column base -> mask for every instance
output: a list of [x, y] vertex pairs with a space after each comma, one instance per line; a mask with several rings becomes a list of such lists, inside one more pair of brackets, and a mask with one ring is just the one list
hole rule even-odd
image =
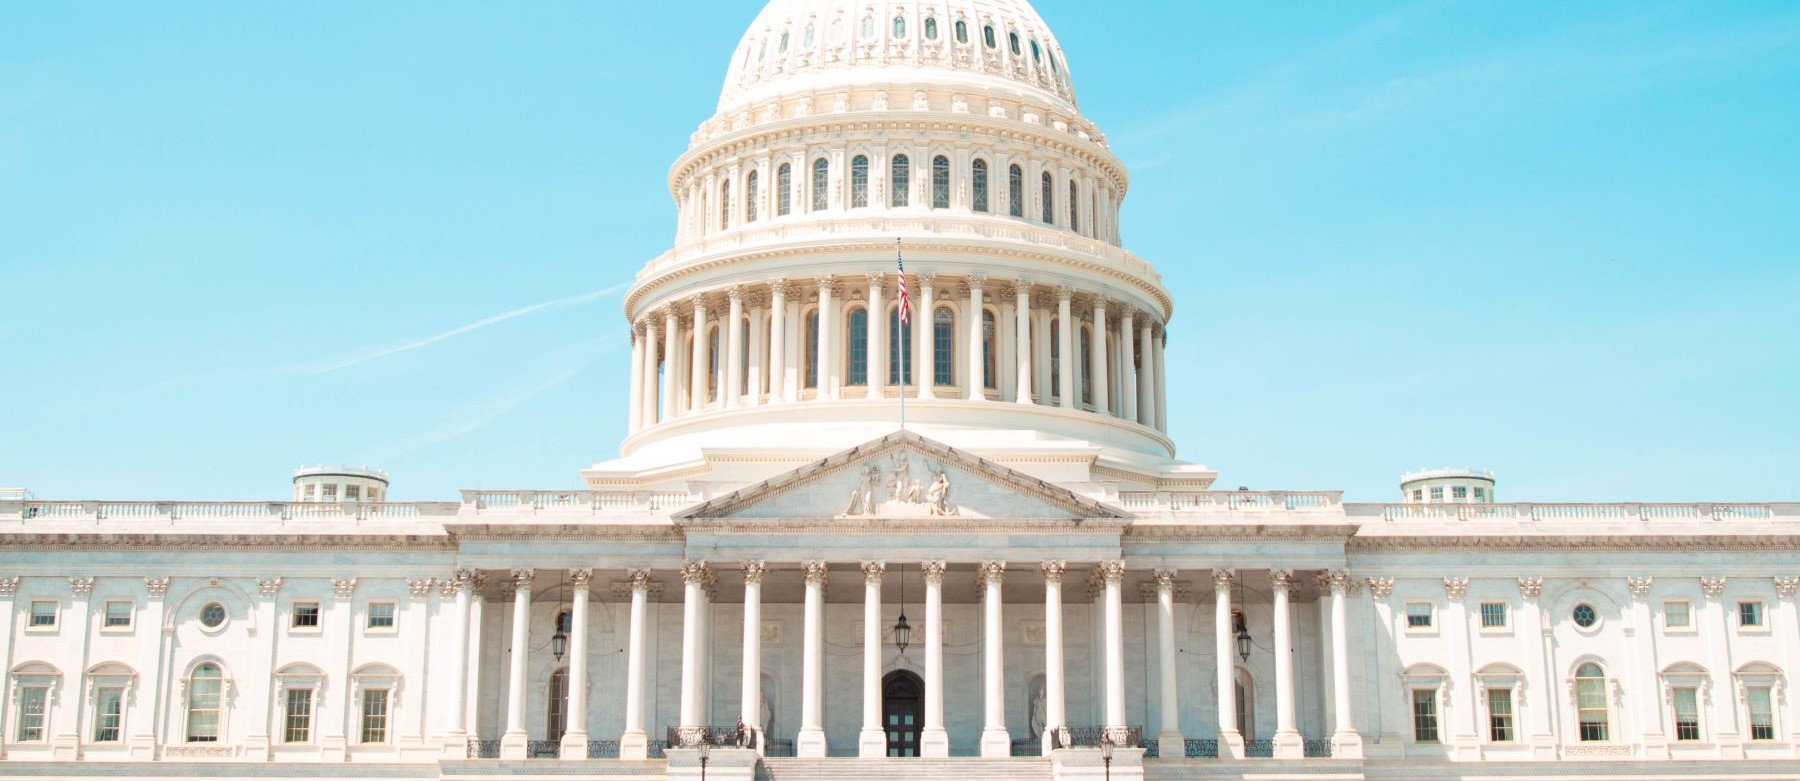
[[1302, 759], [1305, 755], [1304, 738], [1296, 731], [1283, 732], [1279, 731], [1273, 737], [1273, 757], [1277, 759]]
[[524, 760], [528, 758], [528, 734], [522, 732], [510, 732], [503, 734], [500, 749], [500, 759], [509, 761]]
[[1011, 756], [1011, 741], [1010, 736], [1004, 728], [989, 728], [983, 730], [980, 740], [980, 756], [990, 758], [1007, 758]]
[[1170, 731], [1158, 732], [1157, 737], [1160, 758], [1179, 759], [1185, 758], [1185, 737], [1178, 732]]
[[459, 730], [448, 733], [443, 737], [440, 753], [441, 758], [448, 760], [459, 760], [468, 758], [468, 738], [467, 733]]
[[1338, 731], [1332, 736], [1333, 758], [1358, 760], [1363, 759], [1363, 742], [1360, 735], [1353, 731]]
[[647, 760], [649, 755], [647, 734], [641, 730], [631, 730], [622, 734], [620, 741], [620, 759], [642, 761]]
[[588, 735], [585, 731], [567, 731], [562, 738], [559, 747], [559, 759], [573, 761], [583, 761], [587, 759]]
[[864, 758], [876, 758], [885, 757], [887, 752], [886, 735], [881, 729], [864, 729], [859, 733], [858, 750], [858, 756]]
[[947, 758], [949, 754], [949, 741], [947, 732], [943, 727], [928, 728], [922, 731], [920, 738], [920, 756], [926, 758]]
[[803, 758], [824, 758], [828, 756], [828, 749], [825, 732], [821, 728], [813, 727], [801, 729], [796, 738], [796, 757]]
[[1218, 736], [1217, 754], [1220, 760], [1241, 760], [1246, 758], [1246, 745], [1240, 732], [1236, 730], [1221, 731]]

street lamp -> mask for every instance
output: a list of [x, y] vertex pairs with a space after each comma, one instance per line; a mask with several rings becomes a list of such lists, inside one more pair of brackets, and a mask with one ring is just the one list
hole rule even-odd
[[1110, 781], [1110, 764], [1112, 760], [1113, 750], [1114, 746], [1111, 734], [1110, 729], [1103, 728], [1099, 746], [1103, 763], [1106, 781]]
[[700, 781], [705, 781], [706, 777], [706, 771], [710, 756], [710, 742], [703, 737], [698, 747], [700, 766], [701, 770]]

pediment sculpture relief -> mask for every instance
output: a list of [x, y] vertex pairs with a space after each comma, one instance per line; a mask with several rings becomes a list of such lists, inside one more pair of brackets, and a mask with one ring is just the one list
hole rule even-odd
[[859, 483], [852, 491], [842, 517], [948, 517], [960, 515], [960, 508], [951, 503], [951, 482], [948, 473], [941, 464], [925, 461], [923, 476], [913, 470], [913, 458], [905, 453], [894, 453], [889, 457], [886, 470], [880, 463], [869, 463], [861, 470]]

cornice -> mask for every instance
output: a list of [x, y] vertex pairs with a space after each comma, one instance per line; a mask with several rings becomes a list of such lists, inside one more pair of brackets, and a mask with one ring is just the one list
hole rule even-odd
[[[699, 518], [677, 521], [677, 526], [685, 531], [697, 531], [752, 534], [828, 532], [861, 535], [886, 535], [898, 532], [915, 532], [923, 534], [1013, 532], [1081, 531], [1102, 535], [1118, 534], [1129, 527], [1131, 521], [1120, 519], [1090, 518], [1067, 519], [1041, 518], [976, 519], [965, 517], [935, 518], [873, 518], [852, 517], [830, 519], [808, 518]], [[911, 544], [924, 544], [919, 541], [902, 537], [895, 541]]]
[[195, 533], [191, 532], [47, 532], [8, 532], [0, 535], [0, 547], [65, 547], [123, 549], [159, 549], [178, 548], [198, 551], [272, 547], [371, 550], [391, 550], [398, 548], [455, 551], [454, 539], [444, 534], [330, 534], [230, 532]]
[[554, 538], [565, 541], [580, 540], [679, 542], [684, 537], [674, 526], [658, 521], [641, 524], [588, 524], [518, 523], [496, 524], [484, 523], [450, 524], [446, 527], [458, 541], [465, 540], [531, 538], [535, 539]]
[[1563, 551], [1569, 549], [1626, 552], [1650, 550], [1688, 550], [1702, 548], [1710, 552], [1740, 550], [1779, 550], [1800, 551], [1800, 534], [1694, 534], [1530, 535], [1508, 534], [1482, 535], [1384, 535], [1377, 536], [1354, 536], [1347, 543], [1348, 551], [1410, 549], [1466, 549], [1501, 550], [1538, 553]]
[[1297, 539], [1347, 542], [1353, 539], [1358, 527], [1354, 524], [1313, 523], [1303, 524], [1229, 524], [1217, 523], [1195, 524], [1133, 523], [1124, 535], [1124, 542], [1150, 542], [1166, 540], [1253, 541], [1273, 539]]

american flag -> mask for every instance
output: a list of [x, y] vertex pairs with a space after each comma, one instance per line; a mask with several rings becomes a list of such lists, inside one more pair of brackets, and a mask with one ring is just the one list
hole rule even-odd
[[899, 241], [897, 239], [897, 257], [899, 282], [898, 287], [898, 320], [901, 325], [909, 324], [910, 299], [908, 293], [904, 265], [903, 254], [900, 249]]

